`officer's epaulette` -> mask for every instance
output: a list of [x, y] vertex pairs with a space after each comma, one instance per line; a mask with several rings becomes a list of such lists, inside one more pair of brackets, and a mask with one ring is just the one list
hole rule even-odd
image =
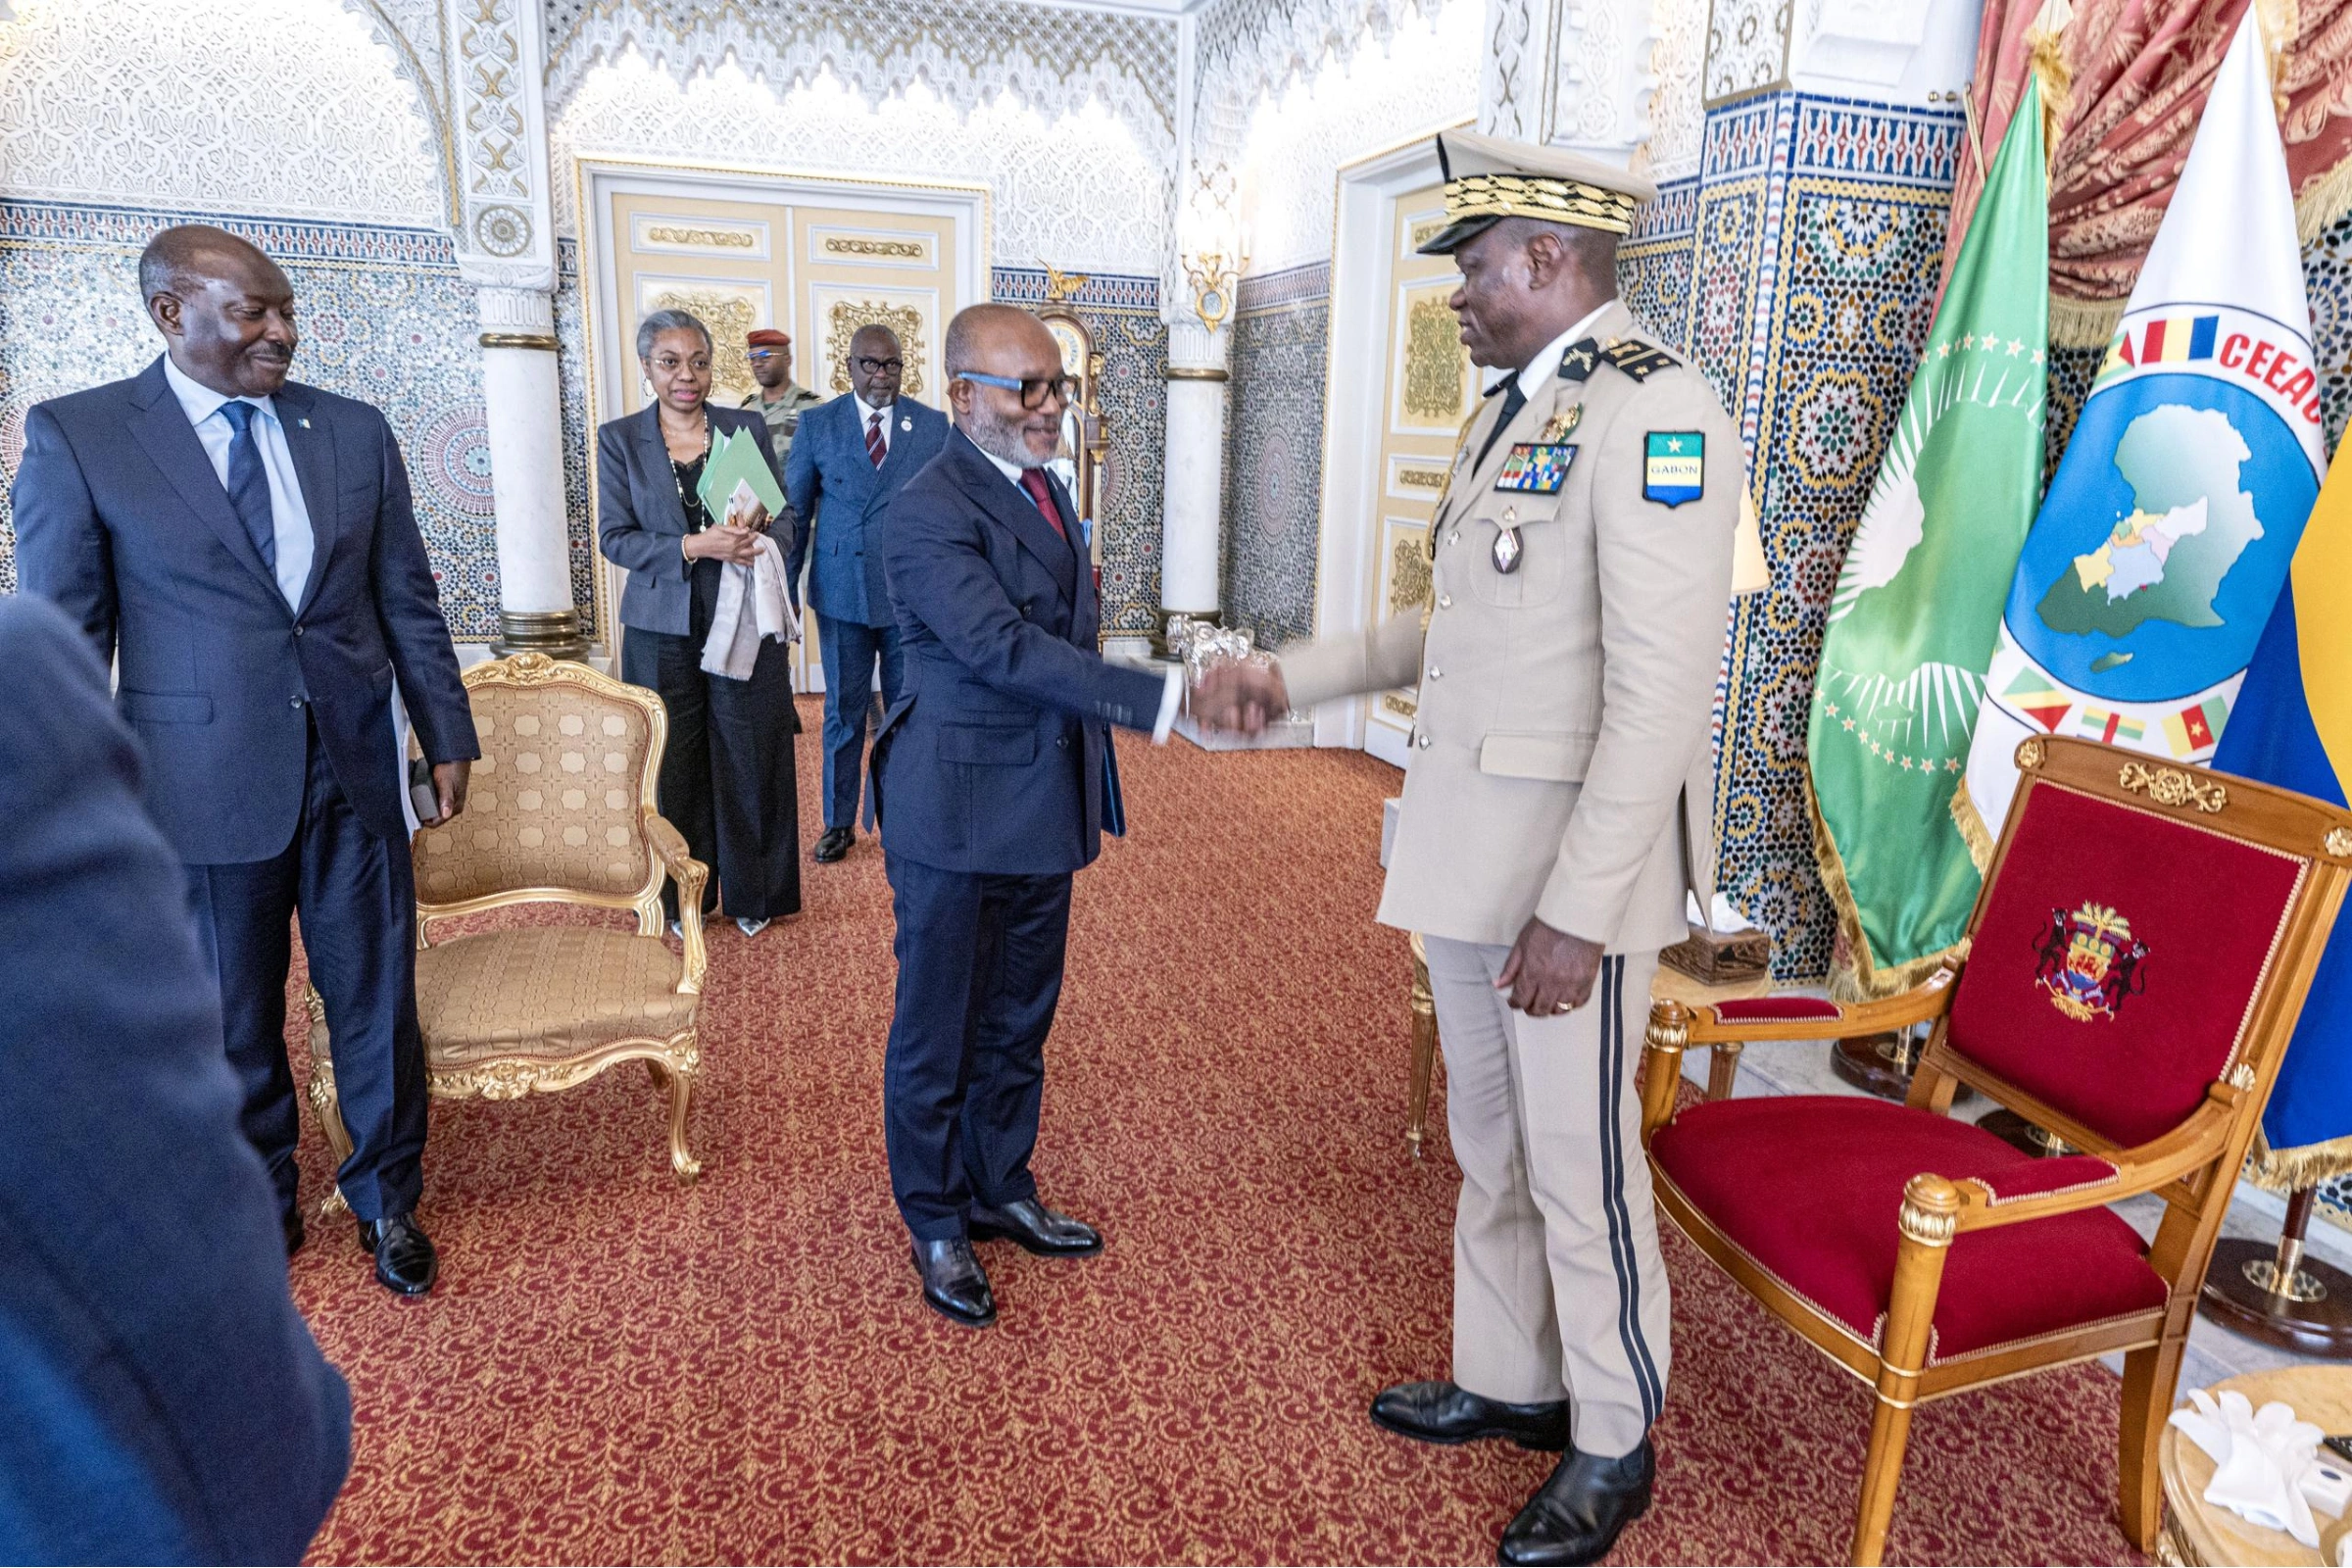
[[1682, 362], [1671, 352], [1639, 338], [1623, 337], [1605, 346], [1600, 351], [1599, 358], [1639, 382], [1661, 369], [1673, 367]]

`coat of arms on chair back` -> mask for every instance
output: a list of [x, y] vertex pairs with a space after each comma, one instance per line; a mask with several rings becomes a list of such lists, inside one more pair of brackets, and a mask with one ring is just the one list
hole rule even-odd
[[466, 810], [448, 828], [423, 828], [415, 847], [418, 899], [426, 906], [508, 901], [536, 889], [590, 895], [590, 901], [627, 907], [658, 896], [662, 871], [646, 835], [666, 721], [658, 697], [580, 665], [526, 654], [474, 665], [464, 672], [483, 755], [474, 765]]
[[2035, 738], [2020, 745], [2024, 779], [1972, 925], [1968, 961], [1950, 1010], [1949, 1047], [2120, 1148], [2138, 1146], [2180, 1124], [2245, 1058], [2266, 1011], [2301, 999], [2279, 997], [2285, 944], [2301, 940], [2298, 916], [2317, 857], [2340, 858], [2352, 844], [2323, 843], [2332, 817], [2315, 803], [2201, 769], [2168, 766], [2088, 743]]

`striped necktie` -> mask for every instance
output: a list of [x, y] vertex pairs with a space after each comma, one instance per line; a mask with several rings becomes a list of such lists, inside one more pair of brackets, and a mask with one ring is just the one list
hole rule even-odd
[[864, 436], [866, 449], [870, 460], [876, 467], [881, 466], [886, 460], [887, 448], [882, 431], [882, 423], [885, 416], [884, 411], [875, 411], [871, 413]]

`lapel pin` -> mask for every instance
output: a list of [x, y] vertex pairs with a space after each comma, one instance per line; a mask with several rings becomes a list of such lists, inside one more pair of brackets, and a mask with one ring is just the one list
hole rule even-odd
[[910, 417], [902, 417], [901, 428], [903, 432], [910, 432], [912, 427], [912, 422]]
[[307, 429], [311, 428], [311, 420], [307, 417], [300, 417], [298, 421], [301, 428]]

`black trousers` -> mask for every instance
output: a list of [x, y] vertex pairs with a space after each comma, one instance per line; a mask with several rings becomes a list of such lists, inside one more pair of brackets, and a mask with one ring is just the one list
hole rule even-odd
[[[749, 681], [706, 673], [699, 665], [715, 600], [720, 563], [706, 560], [695, 563], [690, 633], [683, 637], [624, 627], [621, 678], [660, 694], [667, 710], [668, 733], [657, 786], [657, 808], [681, 831], [693, 856], [714, 869], [705, 896], [706, 914], [722, 903], [728, 916], [758, 920], [795, 914], [801, 909], [799, 827], [794, 738], [798, 727], [787, 645], [762, 639]], [[664, 884], [664, 907], [676, 914], [676, 886]]]
[[1029, 1164], [1038, 1135], [1045, 1070], [1044, 1050], [1062, 985], [1072, 880], [1070, 875], [985, 875], [943, 871], [887, 853], [884, 858], [894, 897], [898, 971], [894, 1015], [886, 1048], [884, 1087], [887, 1148], [894, 1195], [910, 1234], [920, 1242], [963, 1237], [973, 1202], [993, 1207], [1037, 1196]]
[[302, 813], [288, 846], [261, 862], [187, 865], [191, 904], [201, 947], [219, 976], [227, 1058], [242, 1088], [241, 1128], [266, 1164], [284, 1212], [296, 1208], [299, 1113], [284, 1042], [285, 997], [291, 957], [290, 920], [299, 913], [311, 983], [324, 1002], [340, 1112], [356, 1147], [337, 1174], [338, 1185], [358, 1219], [373, 1221], [410, 1212], [418, 1202], [427, 1121], [426, 1076], [415, 989], [415, 892], [409, 844], [379, 838], [360, 821], [337, 782], [314, 727], [311, 733]]

